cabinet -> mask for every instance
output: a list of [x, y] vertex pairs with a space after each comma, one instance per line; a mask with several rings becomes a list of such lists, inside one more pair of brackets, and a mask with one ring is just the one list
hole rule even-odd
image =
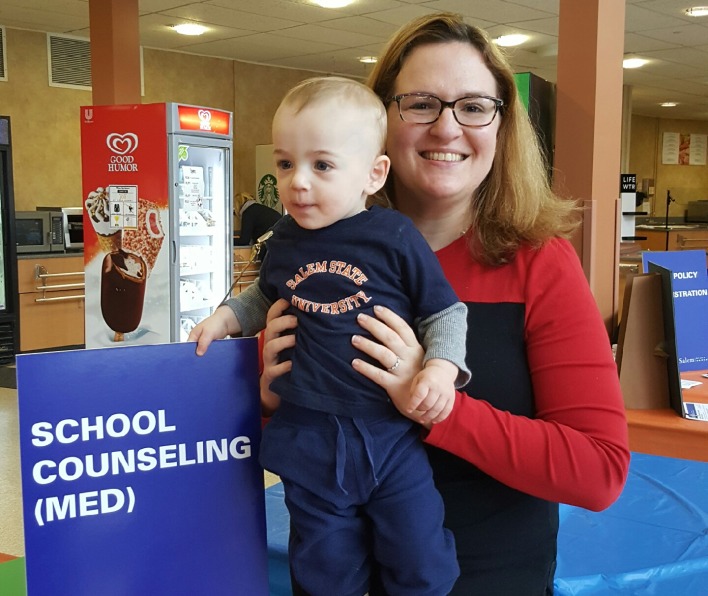
[[[669, 228], [668, 235], [668, 251], [689, 250], [705, 250], [707, 257], [707, 267], [708, 265], [708, 227], [704, 228], [693, 228], [689, 229], [673, 228]], [[640, 242], [643, 250], [659, 251], [663, 251], [667, 250], [667, 232], [664, 230], [651, 230], [641, 229], [640, 234], [647, 237]]]
[[39, 256], [18, 260], [20, 351], [24, 352], [84, 344], [84, 266], [83, 255], [77, 256], [45, 257]]

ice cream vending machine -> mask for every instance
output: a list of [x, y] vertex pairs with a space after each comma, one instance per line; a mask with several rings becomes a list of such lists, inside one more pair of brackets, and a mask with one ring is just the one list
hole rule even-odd
[[204, 107], [171, 103], [81, 107], [81, 141], [84, 220], [85, 308], [85, 343], [87, 348], [185, 341], [194, 326], [215, 310], [229, 290], [232, 280], [232, 113]]

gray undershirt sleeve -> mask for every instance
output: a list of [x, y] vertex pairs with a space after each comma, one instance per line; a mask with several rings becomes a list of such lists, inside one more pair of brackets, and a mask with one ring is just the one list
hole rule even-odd
[[261, 290], [257, 278], [254, 283], [239, 294], [225, 301], [223, 304], [229, 307], [235, 314], [240, 324], [243, 336], [253, 336], [265, 328], [267, 313], [272, 303]]
[[467, 307], [461, 302], [457, 302], [446, 309], [419, 322], [418, 329], [422, 344], [425, 349], [424, 363], [431, 359], [436, 358], [448, 360], [458, 367], [459, 373], [455, 383], [455, 388], [460, 388], [466, 385], [471, 379], [471, 374], [465, 362], [467, 329]]

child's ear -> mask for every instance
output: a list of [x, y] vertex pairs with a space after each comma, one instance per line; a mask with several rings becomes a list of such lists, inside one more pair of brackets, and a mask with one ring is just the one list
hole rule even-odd
[[378, 155], [372, 164], [365, 192], [369, 196], [374, 194], [384, 186], [390, 167], [390, 159], [385, 155]]

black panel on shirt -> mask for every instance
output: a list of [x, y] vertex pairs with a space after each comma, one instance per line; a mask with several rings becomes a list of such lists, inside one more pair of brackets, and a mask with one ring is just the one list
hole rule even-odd
[[472, 373], [472, 379], [463, 391], [474, 398], [486, 400], [498, 409], [533, 418], [535, 411], [524, 338], [525, 306], [519, 303], [466, 303], [468, 310], [468, 330], [466, 361]]

